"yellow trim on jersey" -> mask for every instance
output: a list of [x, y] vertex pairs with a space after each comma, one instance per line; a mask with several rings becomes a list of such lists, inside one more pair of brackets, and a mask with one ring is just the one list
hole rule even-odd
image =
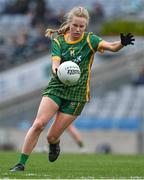
[[87, 37], [87, 41], [90, 48], [93, 52], [94, 54], [95, 52], [95, 51], [91, 44], [89, 36], [90, 36], [90, 32]]
[[77, 105], [77, 106], [73, 114], [74, 115], [76, 115], [77, 111], [78, 110], [81, 103], [79, 102]]
[[102, 40], [98, 45], [98, 46], [97, 50], [102, 53], [104, 52], [104, 48], [103, 50], [102, 44], [106, 41]]
[[60, 48], [60, 43], [59, 42], [55, 37], [54, 40], [58, 45]]
[[74, 44], [80, 42], [84, 37], [84, 32], [79, 39], [74, 41], [69, 41], [67, 40], [69, 35], [69, 33], [65, 34], [64, 37], [65, 41], [69, 44]]
[[90, 62], [88, 68], [88, 78], [87, 82], [86, 95], [86, 100], [88, 101], [90, 98], [90, 82], [91, 68], [94, 57], [94, 55], [93, 53], [90, 59]]
[[52, 56], [52, 60], [55, 61], [53, 60], [59, 61], [62, 59], [58, 56]]

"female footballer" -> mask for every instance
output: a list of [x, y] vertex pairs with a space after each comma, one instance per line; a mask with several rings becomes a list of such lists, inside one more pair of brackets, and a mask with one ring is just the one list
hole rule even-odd
[[86, 150], [84, 146], [85, 146], [83, 141], [82, 138], [82, 137], [78, 129], [72, 124], [70, 124], [67, 128], [68, 133], [70, 134], [78, 146], [80, 148], [81, 152], [86, 152]]
[[[89, 14], [87, 10], [83, 7], [76, 7], [66, 14], [64, 23], [56, 30], [51, 29], [47, 29], [46, 36], [51, 38], [52, 42], [52, 68], [53, 76], [44, 91], [42, 99], [40, 103], [38, 111], [36, 117], [32, 126], [28, 131], [25, 137], [24, 143], [23, 145], [19, 162], [14, 167], [10, 169], [11, 172], [18, 171], [24, 171], [26, 162], [37, 143], [39, 137], [44, 128], [51, 119], [51, 118], [55, 116], [55, 120], [49, 129], [47, 136], [47, 140], [49, 144], [49, 152], [48, 157], [50, 162], [54, 162], [58, 157], [60, 153], [60, 137], [64, 131], [81, 113], [83, 109], [85, 104], [90, 98], [90, 73], [94, 55], [97, 51], [101, 52], [108, 51], [116, 52], [128, 45], [133, 45], [135, 40], [132, 34], [130, 33], [126, 35], [122, 34], [120, 36], [120, 40], [113, 42], [108, 42], [97, 36], [91, 32], [85, 32], [89, 22]], [[81, 72], [81, 76], [79, 81], [77, 85], [73, 86], [65, 86], [61, 83], [56, 75], [56, 71], [60, 64], [65, 61], [68, 61], [71, 60], [79, 65]], [[57, 34], [58, 35], [54, 38], [53, 34]]]

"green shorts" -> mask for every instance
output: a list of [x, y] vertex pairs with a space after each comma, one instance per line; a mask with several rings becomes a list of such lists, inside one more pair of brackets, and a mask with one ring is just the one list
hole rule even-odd
[[46, 95], [50, 98], [55, 102], [56, 102], [56, 105], [57, 103], [59, 107], [59, 111], [64, 113], [76, 116], [80, 115], [85, 105], [85, 102], [80, 102], [67, 100], [57, 96], [50, 94]]

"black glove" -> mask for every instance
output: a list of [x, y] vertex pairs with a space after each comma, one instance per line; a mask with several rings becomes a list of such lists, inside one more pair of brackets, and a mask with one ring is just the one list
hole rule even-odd
[[124, 46], [130, 45], [134, 45], [134, 42], [132, 41], [135, 41], [134, 36], [130, 33], [129, 33], [126, 35], [125, 36], [122, 32], [120, 35], [121, 40], [121, 44]]

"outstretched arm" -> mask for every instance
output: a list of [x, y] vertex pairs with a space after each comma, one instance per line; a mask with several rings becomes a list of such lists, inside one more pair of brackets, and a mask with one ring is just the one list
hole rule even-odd
[[113, 51], [111, 52], [116, 52], [123, 48], [124, 47], [121, 43], [121, 41], [109, 42], [106, 41], [102, 42], [101, 48], [104, 50]]
[[134, 45], [134, 40], [135, 42], [134, 36], [130, 33], [129, 33], [126, 35], [125, 35], [121, 33], [120, 36], [121, 41], [120, 39], [120, 41], [110, 42], [104, 41], [100, 44], [100, 48], [102, 48], [104, 50], [113, 51], [111, 52], [116, 52], [123, 48], [125, 46], [130, 45]]

